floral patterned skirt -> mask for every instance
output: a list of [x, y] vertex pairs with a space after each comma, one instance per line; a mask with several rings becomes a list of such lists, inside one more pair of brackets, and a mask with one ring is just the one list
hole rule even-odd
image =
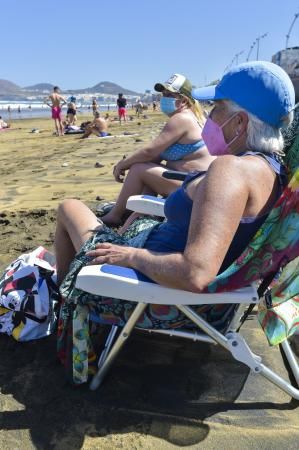
[[[136, 302], [127, 301], [89, 294], [75, 287], [76, 277], [79, 271], [89, 260], [85, 253], [94, 248], [97, 243], [106, 242], [142, 248], [150, 232], [159, 222], [150, 218], [143, 218], [134, 222], [127, 232], [122, 236], [105, 226], [84, 244], [72, 263], [70, 269], [61, 286], [62, 303], [58, 328], [58, 355], [66, 369], [68, 378], [76, 385], [87, 381], [96, 357], [90, 338], [90, 324], [89, 317], [91, 312], [95, 313], [102, 324], [124, 326], [136, 306]], [[190, 320], [174, 306], [160, 305], [148, 305], [144, 312], [138, 320], [136, 326], [140, 328], [153, 329], [171, 329], [194, 327]], [[235, 305], [202, 305], [193, 309], [216, 328], [221, 331], [227, 328], [235, 309]]]

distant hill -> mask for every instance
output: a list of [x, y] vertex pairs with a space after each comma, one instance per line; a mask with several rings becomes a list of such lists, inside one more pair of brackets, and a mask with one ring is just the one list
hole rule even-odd
[[54, 85], [53, 85], [49, 83], [40, 83], [30, 86], [24, 87], [23, 90], [28, 91], [39, 91], [44, 92], [42, 91], [47, 91], [51, 92], [53, 89]]
[[[19, 97], [17, 96], [23, 97], [27, 95], [41, 95], [45, 93], [45, 91], [52, 92], [54, 85], [47, 83], [40, 83], [22, 88], [19, 86], [7, 80], [0, 80], [0, 96], [5, 96], [9, 97], [13, 96]], [[90, 88], [76, 89], [70, 90], [64, 89], [62, 93], [78, 93], [87, 93], [92, 94], [99, 93], [109, 95], [116, 95], [119, 93], [123, 93], [124, 95], [128, 95], [139, 96], [140, 94], [134, 91], [126, 89], [117, 84], [107, 81], [103, 81]]]
[[122, 87], [117, 84], [107, 81], [103, 81], [90, 88], [87, 89], [88, 92], [93, 93], [100, 92], [100, 93], [116, 95], [119, 93], [123, 93], [125, 95], [140, 95], [137, 92], [126, 89]]
[[95, 86], [88, 88], [86, 88], [69, 90], [66, 92], [73, 93], [90, 93], [88, 94], [99, 93], [109, 95], [117, 95], [118, 93], [122, 93], [125, 95], [130, 95], [139, 96], [140, 94], [134, 91], [129, 90], [124, 88], [117, 84], [107, 81], [103, 81], [99, 83], [98, 82]]
[[0, 95], [22, 95], [22, 93], [21, 88], [17, 85], [7, 80], [0, 79]]

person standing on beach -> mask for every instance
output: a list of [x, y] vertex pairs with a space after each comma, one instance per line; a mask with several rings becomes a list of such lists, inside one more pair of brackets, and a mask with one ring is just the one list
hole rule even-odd
[[122, 95], [124, 94], [120, 93], [119, 92], [117, 101], [118, 111], [119, 121], [121, 125], [121, 120], [123, 117], [124, 122], [126, 122], [126, 113], [127, 99]]
[[141, 115], [143, 111], [143, 102], [142, 104], [140, 97], [137, 101], [135, 108], [135, 112], [138, 118], [140, 117], [140, 113]]
[[92, 101], [92, 108], [93, 116], [96, 117], [96, 113], [98, 112], [98, 105], [95, 97]]
[[77, 120], [77, 114], [76, 116], [77, 111], [76, 107], [76, 103], [72, 101], [71, 100], [69, 104], [68, 102], [68, 107], [67, 111], [66, 120], [69, 126], [70, 125], [75, 125], [75, 124]]
[[45, 103], [51, 108], [52, 114], [52, 119], [54, 120], [55, 124], [56, 134], [59, 135], [63, 135], [63, 129], [61, 111], [63, 105], [67, 103], [66, 99], [62, 96], [59, 93], [59, 87], [55, 86], [53, 89], [53, 93], [49, 96], [49, 100], [51, 101], [51, 105], [50, 103]]

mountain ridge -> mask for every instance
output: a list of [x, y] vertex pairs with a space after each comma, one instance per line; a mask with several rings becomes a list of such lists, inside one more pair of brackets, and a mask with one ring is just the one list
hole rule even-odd
[[4, 95], [15, 94], [19, 92], [21, 93], [21, 87], [12, 82], [8, 80], [0, 79], [0, 95]]
[[[33, 95], [31, 94], [40, 95], [45, 95], [45, 93], [52, 92], [54, 86], [50, 83], [39, 83], [25, 87], [21, 87], [14, 83], [8, 80], [0, 79], [0, 96], [11, 95], [16, 96]], [[93, 86], [81, 89], [66, 89], [62, 90], [61, 89], [62, 93], [71, 94], [87, 93], [91, 94], [95, 93], [111, 95], [116, 95], [121, 92], [125, 95], [134, 95], [138, 96], [140, 93], [125, 88], [115, 83], [107, 81], [102, 81]]]
[[42, 91], [47, 90], [52, 91], [54, 86], [55, 85], [53, 85], [49, 83], [38, 83], [36, 84], [31, 86], [27, 86], [23, 88], [22, 89], [26, 91]]

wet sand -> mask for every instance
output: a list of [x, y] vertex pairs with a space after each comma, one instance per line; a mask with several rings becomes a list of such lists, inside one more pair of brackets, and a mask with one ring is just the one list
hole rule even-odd
[[[21, 344], [6, 336], [0, 335], [1, 354], [0, 377], [0, 448], [4, 450], [45, 449], [55, 450], [100, 449], [205, 449], [297, 449], [299, 435], [298, 404], [261, 377], [250, 374], [246, 366], [232, 359], [228, 353], [218, 347], [156, 336], [134, 335], [124, 348], [101, 389], [91, 393], [86, 385], [75, 389], [65, 382], [63, 369], [56, 360], [55, 337]], [[22, 253], [42, 245], [52, 249], [56, 206], [65, 197], [78, 197], [93, 207], [98, 203], [97, 197], [107, 200], [115, 200], [120, 186], [112, 178], [112, 166], [121, 158], [158, 134], [165, 119], [160, 113], [148, 113], [149, 119], [137, 119], [121, 127], [116, 123], [111, 124], [110, 131], [118, 137], [105, 140], [93, 137], [85, 141], [78, 140], [78, 136], [54, 137], [52, 121], [47, 119], [18, 121], [14, 124], [18, 129], [0, 133], [1, 178], [2, 182], [0, 222], [0, 268]], [[254, 349], [265, 357], [267, 363], [288, 378], [281, 364], [278, 348], [269, 349], [261, 330], [250, 320], [245, 326], [245, 332]], [[135, 136], [120, 137], [124, 131], [139, 134]], [[31, 133], [31, 128], [38, 128], [40, 133]], [[94, 167], [98, 161], [103, 167]], [[80, 116], [80, 121], [88, 119]]]

